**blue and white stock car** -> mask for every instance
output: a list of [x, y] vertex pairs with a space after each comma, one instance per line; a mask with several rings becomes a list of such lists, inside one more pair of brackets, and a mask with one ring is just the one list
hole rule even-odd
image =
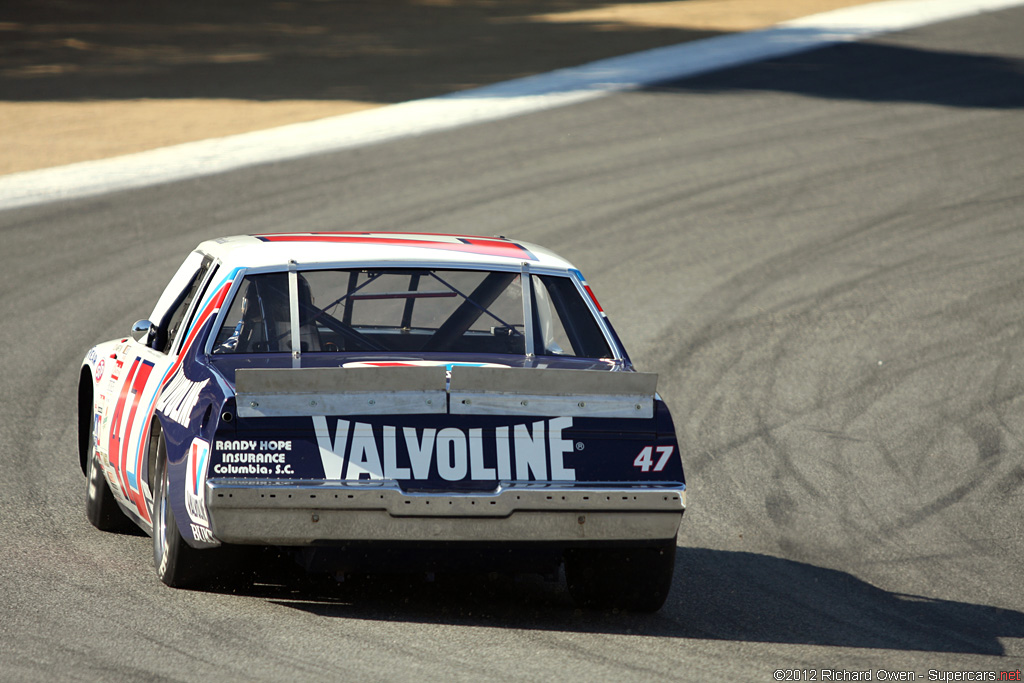
[[656, 390], [657, 375], [636, 372], [580, 271], [542, 247], [500, 238], [414, 234], [321, 233], [238, 236], [204, 242], [186, 258], [147, 319], [134, 324], [130, 337], [96, 345], [84, 359], [79, 390], [80, 460], [87, 479], [86, 516], [98, 529], [117, 530], [132, 522], [153, 536], [155, 571], [168, 586], [194, 586], [219, 571], [217, 546], [275, 546], [308, 558], [332, 558], [340, 567], [367, 548], [493, 555], [499, 565], [519, 553], [564, 562], [569, 592], [579, 604], [656, 611], [672, 586], [677, 531], [685, 508], [684, 474], [672, 419]]

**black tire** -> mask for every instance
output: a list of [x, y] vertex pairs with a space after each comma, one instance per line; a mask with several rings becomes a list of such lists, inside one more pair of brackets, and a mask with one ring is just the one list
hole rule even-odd
[[90, 419], [88, 430], [88, 442], [86, 458], [86, 498], [85, 505], [86, 517], [93, 526], [100, 530], [112, 532], [124, 532], [130, 530], [133, 524], [117, 503], [108, 485], [101, 468], [96, 460], [95, 445], [95, 438], [93, 432], [93, 423]]
[[565, 552], [565, 571], [569, 592], [578, 606], [589, 608], [607, 608], [641, 612], [654, 612], [662, 607], [670, 591], [674, 573], [676, 547], [674, 539], [651, 546], [616, 548], [571, 548]]
[[168, 496], [168, 483], [169, 479], [165, 445], [161, 434], [158, 443], [156, 485], [152, 512], [153, 530], [154, 565], [158, 578], [166, 585], [177, 588], [198, 587], [207, 576], [206, 568], [197, 556], [201, 552], [188, 545], [180, 534]]

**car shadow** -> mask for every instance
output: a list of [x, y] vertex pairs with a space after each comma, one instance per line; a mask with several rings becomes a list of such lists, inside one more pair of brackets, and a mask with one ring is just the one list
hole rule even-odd
[[562, 631], [627, 634], [663, 637], [993, 655], [1005, 654], [1000, 638], [1024, 638], [1024, 613], [992, 606], [890, 592], [868, 584], [849, 573], [762, 554], [695, 548], [678, 548], [675, 584], [664, 608], [652, 615], [575, 608], [563, 584], [536, 576], [470, 575], [438, 576], [433, 582], [410, 576], [370, 576], [338, 583], [256, 583], [231, 590], [322, 617]]

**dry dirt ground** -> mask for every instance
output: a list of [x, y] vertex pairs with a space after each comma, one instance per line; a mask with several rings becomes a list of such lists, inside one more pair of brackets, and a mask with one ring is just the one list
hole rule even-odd
[[455, 91], [646, 49], [772, 25], [780, 21], [865, 2], [861, 0], [680, 0], [608, 3], [581, 0], [178, 0], [172, 3], [126, 3], [119, 0], [3, 0], [0, 11], [0, 175], [129, 153], [178, 143], [260, 129]]

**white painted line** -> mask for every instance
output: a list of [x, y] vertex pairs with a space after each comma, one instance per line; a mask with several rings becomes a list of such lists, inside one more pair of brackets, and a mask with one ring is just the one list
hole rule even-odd
[[764, 30], [734, 34], [637, 53], [448, 95], [261, 131], [182, 144], [114, 158], [0, 176], [0, 209], [9, 209], [194, 178], [274, 161], [288, 160], [515, 116], [589, 100], [614, 92], [640, 88], [653, 83], [679, 79], [772, 58], [781, 57], [845, 41], [851, 41], [1024, 4], [1024, 0], [893, 0], [846, 8], [786, 22]]

